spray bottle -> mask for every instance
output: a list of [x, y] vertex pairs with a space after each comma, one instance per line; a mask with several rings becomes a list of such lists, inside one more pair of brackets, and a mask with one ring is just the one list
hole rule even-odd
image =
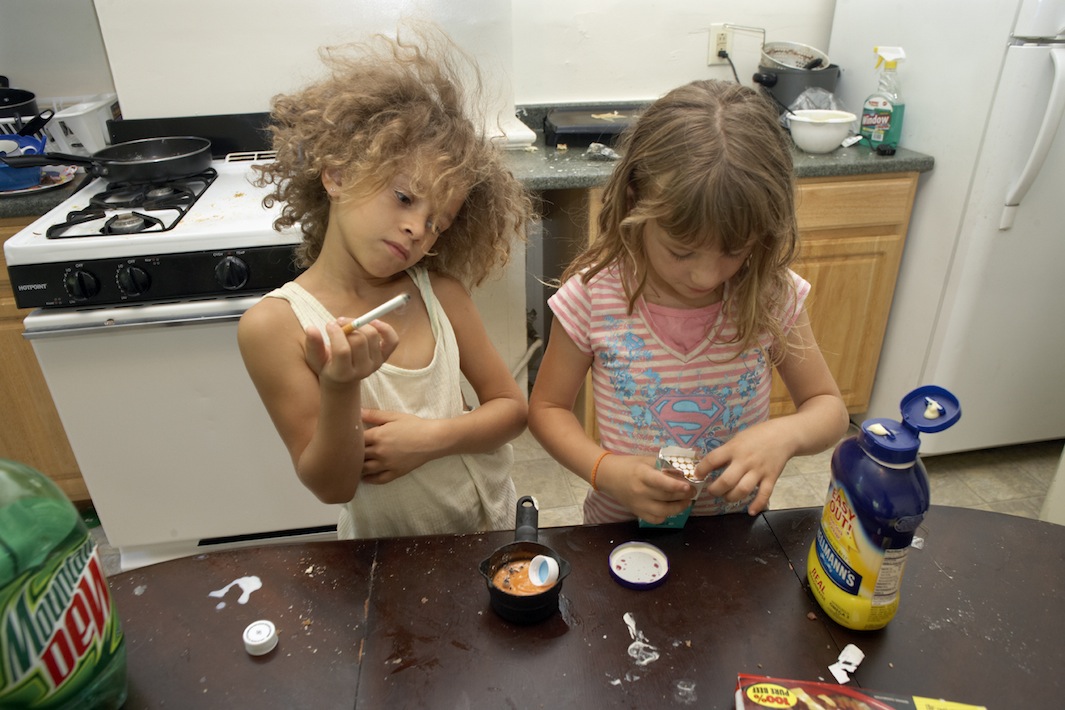
[[829, 617], [841, 625], [854, 630], [882, 629], [896, 614], [904, 567], [914, 534], [930, 504], [929, 485], [925, 469], [918, 456], [919, 432], [939, 432], [954, 424], [962, 413], [957, 399], [947, 390], [934, 386], [923, 386], [906, 395], [901, 404], [902, 422], [886, 419], [864, 420], [858, 435], [843, 440], [832, 454], [830, 486], [817, 532], [807, 558], [807, 577], [812, 594]]
[[878, 57], [876, 66], [880, 71], [877, 91], [871, 94], [863, 104], [860, 129], [863, 142], [879, 152], [890, 154], [899, 146], [905, 109], [905, 104], [901, 96], [897, 68], [898, 62], [905, 59], [905, 51], [900, 47], [881, 46], [873, 48]]

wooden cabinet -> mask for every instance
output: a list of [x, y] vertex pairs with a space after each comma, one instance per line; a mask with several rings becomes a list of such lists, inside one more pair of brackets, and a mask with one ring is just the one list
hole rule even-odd
[[[31, 345], [22, 335], [22, 321], [28, 311], [16, 308], [3, 254], [0, 250], [0, 358], [3, 364], [0, 379], [0, 457], [22, 462], [44, 473], [57, 483], [70, 499], [77, 502], [89, 500], [88, 492]], [[0, 244], [29, 223], [33, 218], [0, 218]]]
[[[884, 336], [918, 179], [917, 172], [880, 175], [800, 179], [797, 198], [797, 212], [800, 235], [800, 255], [792, 268], [813, 286], [807, 304], [815, 336], [850, 413], [866, 412]], [[781, 380], [775, 378], [771, 400], [772, 416], [795, 411]]]
[[[866, 412], [886, 327], [918, 179], [918, 172], [897, 173], [823, 178], [805, 178], [798, 181], [797, 214], [800, 237], [800, 255], [792, 268], [812, 285], [807, 305], [815, 335], [850, 413]], [[572, 255], [594, 230], [601, 201], [600, 189], [545, 192], [545, 227], [565, 243]], [[795, 411], [789, 395], [779, 378], [774, 378], [770, 414], [776, 416]], [[594, 411], [587, 382], [575, 407], [591, 436], [595, 436]]]

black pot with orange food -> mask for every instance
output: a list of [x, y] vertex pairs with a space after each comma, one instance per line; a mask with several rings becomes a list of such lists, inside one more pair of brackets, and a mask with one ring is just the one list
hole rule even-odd
[[[487, 584], [491, 608], [501, 617], [511, 622], [527, 624], [545, 620], [558, 612], [560, 594], [563, 581], [570, 571], [570, 564], [549, 547], [538, 542], [538, 511], [533, 497], [525, 496], [518, 500], [516, 508], [515, 542], [502, 546], [480, 564], [479, 569]], [[557, 578], [549, 585], [539, 586], [529, 579], [529, 564], [539, 555], [551, 558], [557, 563]]]

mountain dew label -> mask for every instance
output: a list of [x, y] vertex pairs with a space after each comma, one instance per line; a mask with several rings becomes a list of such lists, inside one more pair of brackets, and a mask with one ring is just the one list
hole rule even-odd
[[75, 699], [96, 680], [97, 671], [108, 666], [117, 654], [124, 653], [118, 616], [114, 612], [110, 592], [95, 542], [86, 531], [77, 531], [64, 541], [65, 549], [56, 550], [42, 567], [25, 573], [0, 592], [0, 707], [57, 708]]

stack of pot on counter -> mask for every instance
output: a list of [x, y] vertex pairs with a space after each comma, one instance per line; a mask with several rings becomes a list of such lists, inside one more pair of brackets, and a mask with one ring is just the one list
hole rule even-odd
[[[39, 112], [35, 94], [27, 90], [10, 87], [7, 77], [0, 76], [0, 156], [16, 156], [43, 153], [47, 138], [43, 127], [53, 115], [53, 111]], [[10, 168], [0, 161], [0, 192], [23, 189], [37, 185], [41, 177], [40, 167]]]
[[793, 102], [807, 89], [820, 88], [834, 93], [840, 74], [840, 67], [830, 63], [828, 56], [823, 52], [807, 45], [794, 42], [770, 42], [763, 45], [758, 72], [752, 79], [774, 97], [782, 110], [792, 107]]

